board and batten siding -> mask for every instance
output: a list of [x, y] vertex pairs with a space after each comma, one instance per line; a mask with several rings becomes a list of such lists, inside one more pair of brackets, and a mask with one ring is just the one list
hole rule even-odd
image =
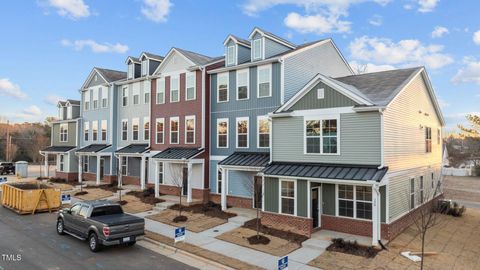
[[297, 190], [294, 192], [298, 193], [296, 194], [297, 204], [297, 216], [308, 217], [308, 203], [309, 205], [308, 198], [309, 198], [308, 193], [310, 192], [308, 189], [308, 181], [304, 180], [297, 180]]
[[[289, 110], [301, 110], [318, 109], [325, 108], [346, 107], [353, 106], [357, 105], [357, 103], [344, 95], [328, 86], [324, 82], [319, 82], [306, 94], [293, 105]], [[324, 98], [319, 99], [317, 89], [324, 89]]]
[[[77, 144], [77, 135], [78, 137], [77, 128], [77, 121], [72, 121], [74, 122], [54, 123], [52, 125], [52, 146], [76, 146]], [[63, 124], [67, 124], [67, 130], [68, 128], [67, 137], [67, 141], [65, 142], [60, 142], [60, 126]]]
[[265, 211], [278, 213], [279, 211], [279, 182], [278, 178], [274, 178], [266, 177], [264, 179], [264, 209]]
[[[424, 81], [423, 77], [419, 74], [395, 99], [387, 108], [384, 113], [384, 141], [385, 163], [389, 168], [389, 172], [397, 171], [441, 163], [442, 159], [442, 140], [437, 144], [437, 130], [441, 128], [441, 124], [434, 107]], [[425, 132], [425, 127], [431, 127], [432, 133], [432, 153], [426, 153]]]
[[348, 113], [340, 114], [340, 155], [304, 154], [304, 118], [300, 116], [280, 118], [273, 118], [272, 125], [272, 132], [273, 161], [296, 162], [313, 162], [367, 165], [380, 165], [381, 161], [381, 137], [380, 116], [378, 112], [370, 112], [366, 113]]

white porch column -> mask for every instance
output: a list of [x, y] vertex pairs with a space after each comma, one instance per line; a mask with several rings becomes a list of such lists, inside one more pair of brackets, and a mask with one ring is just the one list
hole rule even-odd
[[78, 158], [78, 181], [81, 185], [82, 183], [82, 178], [83, 168], [82, 164], [83, 156], [79, 155]]
[[101, 159], [99, 155], [97, 155], [96, 164], [97, 169], [96, 170], [96, 185], [100, 185], [100, 159]]
[[372, 188], [372, 245], [374, 246], [378, 246], [378, 240], [380, 240], [380, 236], [379, 238], [380, 232], [380, 201], [379, 190], [377, 185], [373, 185]]
[[118, 182], [118, 186], [119, 188], [122, 187], [122, 182], [123, 178], [122, 180], [123, 175], [122, 168], [122, 157], [120, 156], [118, 156], [118, 177], [117, 175]]
[[145, 188], [145, 160], [146, 160], [144, 155], [142, 155], [141, 160], [141, 167], [140, 165], [141, 172], [140, 176], [141, 188], [143, 191]]
[[159, 187], [159, 163], [155, 161], [153, 161], [153, 163], [155, 167], [155, 177], [154, 175], [155, 183], [155, 197], [159, 197], [160, 196]]
[[228, 170], [226, 169], [221, 169], [222, 171], [221, 191], [221, 206], [223, 211], [227, 210], [227, 188], [228, 174]]
[[192, 175], [192, 163], [188, 162], [187, 167], [187, 174], [188, 172], [187, 179], [187, 201], [188, 203], [192, 202], [192, 185], [191, 181]]
[[48, 153], [45, 153], [44, 170], [45, 168], [45, 177], [49, 178], [47, 177], [49, 177], [48, 164]]

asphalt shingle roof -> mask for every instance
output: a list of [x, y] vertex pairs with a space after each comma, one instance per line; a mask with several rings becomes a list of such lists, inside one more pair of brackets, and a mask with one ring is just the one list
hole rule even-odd
[[78, 100], [67, 99], [67, 103], [68, 102], [71, 104], [76, 105], [80, 105], [80, 101]]
[[153, 158], [160, 159], [168, 159], [170, 160], [175, 159], [173, 160], [189, 159], [194, 157], [203, 152], [205, 150], [202, 148], [189, 148], [176, 147], [172, 148], [168, 148], [165, 150], [153, 156]]
[[76, 152], [79, 153], [94, 153], [99, 152], [104, 149], [109, 147], [111, 145], [103, 144], [92, 144], [77, 150]]
[[189, 59], [197, 65], [204, 65], [212, 61], [213, 58], [212, 57], [206, 56], [201, 54], [186, 50], [178, 48], [174, 48], [177, 50], [181, 53], [183, 54]]
[[42, 150], [40, 151], [42, 152], [51, 152], [60, 153], [64, 153], [76, 148], [75, 146], [50, 146]]
[[268, 152], [235, 152], [223, 160], [218, 164], [221, 165], [240, 166], [253, 167], [265, 167], [268, 163], [270, 161], [270, 157]]
[[238, 43], [245, 45], [249, 47], [251, 46], [251, 44], [249, 40], [241, 38], [237, 36], [233, 35], [230, 35], [238, 41]]
[[159, 55], [153, 54], [148, 52], [144, 52], [145, 55], [149, 58], [150, 58], [161, 61], [165, 58], [164, 57]]
[[288, 44], [293, 47], [297, 47], [298, 46], [294, 44], [285, 39], [278, 36], [270, 32], [264, 30], [258, 27], [255, 28], [261, 31], [267, 35], [279, 40], [280, 40], [285, 43]]
[[125, 72], [114, 70], [102, 68], [98, 68], [97, 66], [96, 70], [106, 79], [108, 83], [124, 79], [126, 79], [127, 75], [127, 73]]
[[131, 144], [127, 146], [120, 149], [116, 151], [116, 153], [123, 154], [140, 154], [145, 152], [148, 151], [149, 147], [148, 144]]

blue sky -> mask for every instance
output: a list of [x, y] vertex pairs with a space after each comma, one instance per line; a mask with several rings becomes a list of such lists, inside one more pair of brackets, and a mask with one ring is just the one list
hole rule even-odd
[[472, 0], [459, 2], [450, 0], [270, 0], [207, 1], [189, 0], [138, 0], [126, 1], [56, 0], [14, 1], [0, 1], [0, 82], [1, 118], [17, 122], [42, 120], [47, 116], [56, 114], [55, 103], [60, 98], [79, 99], [78, 90], [94, 66], [126, 70], [125, 60], [128, 55], [138, 56], [143, 50], [163, 55], [173, 46], [195, 51], [209, 56], [220, 56], [223, 52], [223, 41], [229, 33], [246, 38], [254, 26], [258, 26], [298, 44], [323, 38], [332, 37], [353, 68], [371, 71], [422, 65], [426, 66], [440, 102], [449, 130], [463, 120], [466, 113], [480, 112], [480, 22], [478, 18], [479, 2]]

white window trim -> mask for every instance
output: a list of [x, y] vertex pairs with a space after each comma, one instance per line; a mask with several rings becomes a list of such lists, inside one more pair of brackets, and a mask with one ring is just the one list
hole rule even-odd
[[325, 89], [323, 88], [317, 88], [317, 99], [324, 99], [325, 97]]
[[[98, 130], [98, 121], [92, 121], [92, 140], [93, 142], [98, 141], [99, 141]], [[95, 132], [97, 137], [95, 140], [94, 136]], [[96, 133], [95, 131], [96, 129]]]
[[[170, 144], [179, 144], [180, 142], [180, 136], [179, 138], [180, 132], [180, 126], [179, 117], [170, 117], [169, 120], [169, 138]], [[176, 143], [172, 142], [172, 124], [171, 126], [172, 120], [175, 121], [176, 119], [177, 123], [177, 126], [178, 130], [176, 131], [178, 135], [177, 137], [177, 141]]]
[[[255, 60], [262, 59], [263, 54], [262, 49], [262, 38], [256, 38], [258, 39], [254, 39], [252, 43], [252, 59]], [[255, 49], [255, 43], [258, 43], [256, 42], [260, 42], [260, 52], [258, 57], [255, 57], [256, 50]]]
[[72, 106], [68, 106], [67, 109], [67, 119], [72, 119]]
[[[295, 179], [279, 179], [279, 188], [278, 192], [279, 197], [278, 206], [278, 212], [281, 214], [291, 216], [297, 216], [297, 180]], [[294, 214], [284, 213], [282, 211], [282, 182], [294, 182]], [[284, 197], [287, 198], [291, 198], [289, 197]]]
[[59, 171], [63, 171], [62, 172], [66, 171], [65, 168], [65, 155], [61, 154], [59, 156]]
[[[122, 102], [121, 100], [122, 107], [124, 107], [128, 106], [129, 102], [129, 88], [127, 87], [123, 87], [122, 90]], [[126, 101], [124, 105], [124, 100], [126, 97]], [[125, 89], [125, 93], [124, 91]]]
[[[86, 121], [88, 122], [84, 122], [83, 140], [85, 141], [89, 141], [90, 139], [90, 122]], [[87, 134], [87, 140], [85, 140], [85, 134]]]
[[[231, 45], [227, 47], [227, 65], [235, 65], [236, 60], [235, 57], [236, 53], [235, 52], [235, 45]], [[232, 57], [230, 57], [230, 51], [231, 47], [233, 50]]]
[[[408, 181], [409, 189], [409, 198], [408, 196], [409, 202], [408, 200], [409, 207], [409, 211], [414, 209], [418, 206], [417, 203], [417, 198], [415, 189], [416, 183], [416, 177], [409, 177]], [[412, 200], [411, 199], [412, 194], [413, 196], [413, 207], [411, 204]], [[411, 181], [413, 180], [413, 191], [412, 188]]]
[[[195, 72], [190, 72], [186, 74], [185, 79], [185, 100], [188, 101], [195, 100], [196, 98], [196, 72], [194, 71]], [[189, 99], [188, 98], [188, 77], [191, 77], [189, 76], [193, 76], [193, 98]]]
[[[108, 124], [107, 120], [101, 120], [100, 123], [100, 129], [99, 127], [100, 133], [100, 140], [103, 141], [107, 141], [108, 139]], [[105, 129], [106, 133], [105, 131], [105, 140], [102, 139], [103, 129], [102, 127], [103, 125], [104, 122], [106, 127]]]
[[[373, 203], [373, 191], [374, 193], [373, 187], [366, 185], [361, 185], [341, 184], [335, 184], [335, 190], [336, 210], [336, 216], [342, 218], [353, 219], [357, 220], [372, 221], [373, 219], [374, 204]], [[371, 203], [372, 205], [372, 219], [368, 219], [360, 218], [357, 217], [357, 209], [356, 205], [357, 201], [360, 202], [364, 202]], [[342, 200], [353, 201], [353, 217], [344, 216], [340, 216], [339, 213], [339, 200]], [[357, 200], [356, 195], [356, 187], [359, 186], [363, 186], [370, 187], [372, 191], [372, 201]], [[353, 186], [353, 200], [349, 199], [343, 199], [339, 198], [339, 185]]]
[[[148, 117], [144, 117], [143, 122], [143, 140], [145, 141], [150, 140], [150, 135], [151, 127], [150, 118]], [[148, 140], [145, 136], [145, 130], [146, 132], [145, 125], [147, 122], [148, 124]]]
[[146, 76], [148, 74], [149, 60], [147, 59], [145, 60], [143, 60], [141, 64], [142, 66], [142, 76]]
[[100, 108], [99, 99], [99, 88], [95, 88], [91, 90], [92, 92], [92, 97], [93, 109], [97, 109]]
[[121, 167], [121, 172], [120, 172], [122, 176], [128, 176], [128, 157], [126, 156], [122, 156], [119, 158], [124, 159], [125, 159], [125, 162], [122, 162], [122, 167], [125, 167], [125, 174], [123, 174], [123, 171]]
[[[237, 117], [236, 120], [235, 130], [236, 132], [236, 148], [245, 149], [249, 148], [249, 140], [250, 128], [249, 117]], [[245, 147], [239, 147], [238, 144], [238, 134], [239, 136], [238, 129], [238, 123], [241, 121], [247, 121], [247, 134], [246, 132], [247, 138], [247, 146]]]
[[[221, 118], [217, 119], [216, 131], [217, 147], [218, 148], [222, 149], [223, 148], [229, 148], [229, 136], [230, 134], [229, 129], [230, 127], [229, 122], [229, 118]], [[218, 126], [220, 122], [226, 122], [227, 124], [226, 144], [226, 146], [219, 146], [219, 133]]]
[[[229, 102], [229, 72], [225, 72], [223, 73], [219, 73], [217, 76], [217, 88], [216, 86], [217, 94], [217, 103], [222, 103]], [[220, 84], [219, 83], [219, 77], [221, 76], [226, 76], [227, 94], [227, 99], [224, 101], [220, 101], [219, 98], [220, 95], [219, 94], [220, 89], [219, 88]]]
[[[268, 116], [257, 116], [257, 128], [256, 132], [257, 136], [257, 148], [264, 149], [269, 149], [271, 145], [271, 122], [269, 121], [268, 120]], [[261, 147], [260, 144], [260, 127], [259, 122], [262, 120], [267, 120], [268, 122], [269, 128], [269, 146], [267, 147]]]
[[[82, 170], [85, 172], [89, 172], [89, 156], [82, 156], [82, 164], [83, 162]], [[85, 164], [86, 166], [86, 171], [85, 168]]]
[[[132, 118], [132, 141], [139, 141], [140, 139], [140, 119], [138, 118]], [[134, 132], [135, 132], [134, 127], [135, 122], [137, 122], [137, 139], [135, 139]]]
[[[217, 168], [215, 177], [216, 181], [216, 190], [215, 190], [217, 194], [221, 194], [221, 192], [219, 192], [219, 190], [221, 187], [221, 181], [224, 179], [218, 179], [218, 172], [221, 171], [222, 173], [222, 178], [223, 178], [223, 174], [224, 172], [220, 170], [220, 167], [217, 163], [216, 168], [216, 170]], [[219, 184], [220, 181], [220, 186]]]
[[[185, 144], [195, 144], [196, 142], [196, 116], [194, 115], [188, 115], [190, 116], [185, 116], [185, 124], [184, 133], [185, 131], [184, 138]], [[193, 119], [194, 126], [193, 133], [193, 142], [187, 142], [187, 120], [191, 120]]]
[[[143, 92], [143, 103], [146, 104], [150, 104], [152, 99], [151, 92], [151, 81], [145, 81], [143, 87], [144, 91]], [[147, 102], [145, 98], [146, 96], [147, 93], [149, 97], [148, 102]]]
[[[122, 119], [121, 124], [121, 136], [120, 136], [122, 141], [128, 141], [128, 136], [129, 138], [128, 133], [129, 133], [128, 126], [128, 119]], [[124, 128], [123, 130], [124, 124], [125, 122], [126, 124], [127, 129], [126, 132], [126, 137], [124, 140], [123, 136]]]
[[91, 91], [87, 90], [84, 93], [84, 110], [90, 110], [90, 109], [91, 104], [90, 106], [91, 97], [90, 92]]
[[[170, 103], [176, 103], [180, 101], [180, 76], [178, 75], [174, 76], [171, 76], [170, 79]], [[178, 83], [177, 84], [177, 89], [176, 87], [178, 94], [178, 99], [177, 101], [173, 101], [172, 97], [173, 97], [172, 93], [174, 88], [172, 87], [173, 85], [174, 79], [176, 79]]]
[[[160, 184], [164, 184], [165, 176], [165, 166], [164, 162], [158, 162], [157, 165], [157, 180], [159, 183]], [[161, 172], [162, 176], [162, 180], [160, 182], [160, 178], [159, 176]], [[160, 167], [160, 165], [162, 169], [160, 172]]]
[[[250, 87], [249, 68], [247, 68], [245, 69], [237, 70], [236, 73], [236, 100], [238, 101], [249, 100], [250, 96]], [[247, 86], [247, 97], [244, 99], [239, 99], [239, 90], [238, 92], [239, 84], [238, 86], [239, 78], [239, 74], [241, 73], [246, 73], [247, 75], [246, 88]]]
[[[272, 97], [272, 65], [270, 64], [266, 64], [268, 65], [258, 66], [257, 69], [257, 98], [265, 98]], [[270, 70], [269, 75], [269, 95], [260, 97], [259, 92], [260, 94], [260, 77], [259, 75], [261, 70], [265, 70], [263, 69], [268, 69]]]
[[134, 65], [135, 65], [134, 63], [130, 63], [128, 66], [128, 79], [133, 79], [134, 77], [135, 68]]
[[[165, 135], [165, 118], [156, 118], [155, 125], [155, 144], [164, 144], [166, 142], [164, 141]], [[158, 134], [157, 129], [158, 123], [162, 123], [163, 124], [162, 137], [162, 142], [160, 143], [158, 141]]]
[[[107, 108], [108, 106], [108, 88], [106, 87], [104, 88], [100, 88], [102, 89], [101, 92], [102, 97], [101, 102], [102, 108]], [[107, 100], [106, 101], [104, 105], [103, 100]]]
[[[159, 78], [156, 83], [157, 83], [157, 89], [155, 98], [156, 100], [156, 104], [165, 104], [165, 79], [163, 78]], [[159, 103], [158, 96], [159, 92], [160, 93], [159, 89], [159, 85], [162, 85], [163, 83], [163, 90], [161, 92], [163, 95], [163, 102]]]
[[421, 175], [421, 176], [418, 177], [418, 204], [421, 205], [426, 201], [424, 195], [425, 197], [425, 177]]
[[[66, 123], [61, 123], [59, 129], [60, 127], [59, 137], [60, 135], [59, 141], [62, 142], [67, 142], [68, 140], [68, 124]], [[62, 132], [62, 126], [65, 127], [64, 130], [65, 132], [65, 140], [62, 139], [62, 135], [63, 135]]]
[[[140, 99], [141, 94], [140, 96], [140, 94], [141, 90], [140, 92], [140, 87], [139, 83], [137, 84], [134, 83], [132, 87], [132, 105], [139, 105], [141, 104]], [[136, 95], [138, 97], [137, 99], [137, 103], [135, 103], [135, 99]], [[136, 86], [134, 85], [138, 85], [138, 89]]]
[[[340, 116], [341, 115], [338, 114], [334, 115], [330, 115], [308, 116], [304, 116], [303, 123], [303, 138], [304, 154], [307, 155], [323, 155], [327, 156], [330, 155], [334, 156], [336, 155], [340, 155], [341, 153], [340, 148], [341, 150], [341, 138], [340, 133], [341, 135], [340, 120]], [[323, 153], [323, 140], [322, 121], [325, 120], [336, 120], [337, 122], [337, 153]], [[307, 153], [306, 132], [306, 122], [312, 120], [319, 120], [320, 122], [320, 153]]]

